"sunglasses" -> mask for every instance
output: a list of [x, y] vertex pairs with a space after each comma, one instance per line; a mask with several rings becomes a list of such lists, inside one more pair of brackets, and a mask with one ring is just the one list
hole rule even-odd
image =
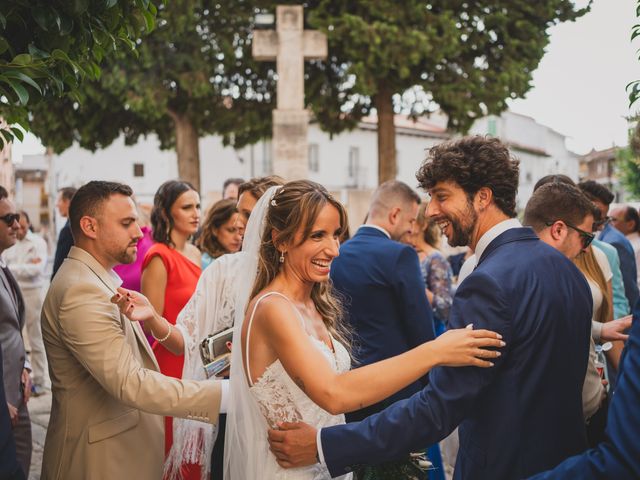
[[7, 225], [7, 226], [11, 226], [14, 222], [18, 222], [20, 217], [20, 214], [16, 213], [11, 213], [0, 217], [0, 220], [4, 221]]
[[[581, 229], [570, 223], [563, 220], [560, 220], [568, 227], [576, 231], [579, 235], [581, 239], [583, 249], [586, 249], [591, 244], [595, 237], [595, 233], [588, 232]], [[546, 226], [552, 226], [555, 222], [546, 222]]]
[[616, 219], [607, 216], [600, 220], [594, 222], [593, 227], [594, 225], [594, 229], [599, 230], [605, 225], [609, 223], [611, 223], [609, 222]]

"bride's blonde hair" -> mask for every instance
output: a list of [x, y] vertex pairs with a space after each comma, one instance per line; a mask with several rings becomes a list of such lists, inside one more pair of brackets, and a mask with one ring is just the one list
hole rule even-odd
[[[321, 210], [328, 205], [335, 207], [340, 216], [340, 237], [347, 227], [347, 218], [345, 210], [341, 203], [334, 199], [322, 185], [308, 180], [300, 180], [287, 183], [274, 194], [266, 215], [259, 255], [258, 271], [251, 295], [252, 299], [276, 278], [280, 268], [280, 252], [276, 247], [285, 243], [292, 243], [297, 233], [301, 230], [301, 237], [295, 246], [299, 246], [309, 238], [314, 224]], [[343, 312], [342, 304], [330, 280], [314, 284], [311, 293], [311, 298], [324, 323], [331, 334], [343, 343], [347, 342], [349, 335], [342, 323]]]

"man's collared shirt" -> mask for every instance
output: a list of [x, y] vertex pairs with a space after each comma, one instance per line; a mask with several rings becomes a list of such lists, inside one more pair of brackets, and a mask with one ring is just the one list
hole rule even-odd
[[475, 269], [478, 261], [490, 243], [503, 233], [510, 229], [523, 227], [521, 223], [516, 217], [511, 219], [505, 220], [495, 225], [482, 235], [476, 246], [475, 253], [466, 260], [460, 270], [458, 277], [458, 285]]

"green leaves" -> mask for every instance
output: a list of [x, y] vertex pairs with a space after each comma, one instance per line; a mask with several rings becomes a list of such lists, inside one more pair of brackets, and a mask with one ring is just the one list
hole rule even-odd
[[635, 81], [631, 82], [625, 87], [628, 95], [629, 105], [630, 108], [640, 97], [640, 80]]
[[[640, 80], [636, 80], [629, 83], [625, 88], [628, 95], [629, 103], [629, 108], [631, 108], [636, 101], [640, 98]], [[631, 36], [631, 42], [633, 42], [636, 37], [640, 36], [640, 24], [636, 24], [632, 27]], [[636, 17], [640, 17], [640, 0], [638, 0], [636, 8]], [[636, 131], [636, 137], [638, 134]], [[640, 57], [638, 59], [640, 62]]]
[[[135, 41], [144, 33], [155, 28], [156, 5], [149, 0], [74, 0], [62, 1], [40, 0], [3, 0], [0, 4], [0, 97], [4, 98], [0, 105], [0, 114], [10, 124], [17, 122], [27, 129], [29, 113], [43, 101], [68, 96], [73, 99], [81, 98], [77, 91], [85, 80], [97, 80], [101, 74], [100, 64], [107, 57], [122, 49], [133, 50], [136, 46]], [[21, 134], [5, 129], [0, 140], [0, 148], [4, 145], [3, 141], [23, 138]]]

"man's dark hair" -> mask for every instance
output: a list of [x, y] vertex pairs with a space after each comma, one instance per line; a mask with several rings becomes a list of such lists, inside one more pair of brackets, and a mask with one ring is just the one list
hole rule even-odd
[[78, 190], [74, 187], [64, 187], [58, 190], [58, 191], [61, 195], [62, 199], [70, 201]]
[[466, 193], [470, 201], [483, 186], [492, 190], [493, 200], [499, 209], [509, 217], [515, 217], [516, 197], [519, 178], [519, 162], [512, 157], [506, 145], [496, 138], [477, 136], [468, 136], [460, 139], [439, 144], [431, 148], [425, 161], [415, 176], [423, 189], [428, 190], [434, 187], [438, 182], [447, 181], [452, 181], [458, 184]]
[[534, 192], [540, 187], [548, 183], [563, 183], [574, 186], [576, 185], [572, 179], [566, 175], [562, 174], [550, 174], [552, 175], [547, 175], [539, 179], [536, 183], [533, 190]]
[[91, 181], [79, 188], [72, 197], [69, 209], [69, 215], [70, 227], [75, 240], [81, 233], [80, 222], [81, 218], [85, 216], [96, 217], [100, 210], [104, 202], [108, 200], [112, 195], [118, 194], [130, 197], [133, 193], [131, 188], [124, 184], [116, 182], [100, 181]]
[[8, 198], [8, 191], [4, 187], [0, 185], [0, 200], [2, 200], [6, 198]]
[[592, 202], [576, 186], [561, 182], [550, 182], [539, 187], [533, 194], [525, 208], [523, 224], [530, 226], [538, 233], [548, 226], [547, 223], [554, 222], [558, 220], [575, 225], [582, 223], [588, 214], [594, 215], [596, 209]]
[[640, 232], [640, 216], [638, 210], [637, 210], [631, 206], [626, 206], [624, 216], [624, 221], [633, 221], [634, 225], [633, 232]]
[[271, 186], [280, 186], [285, 184], [285, 180], [276, 175], [254, 178], [253, 178], [241, 184], [238, 189], [238, 197], [245, 192], [249, 192], [254, 198], [259, 199]]
[[229, 178], [224, 181], [223, 186], [223, 192], [230, 184], [234, 184], [238, 186], [238, 187], [245, 182], [244, 179], [240, 178]]
[[196, 191], [192, 184], [188, 182], [180, 180], [170, 180], [163, 183], [158, 189], [154, 197], [154, 204], [151, 212], [150, 219], [152, 226], [152, 237], [155, 242], [171, 246], [174, 246], [170, 236], [174, 225], [174, 221], [171, 214], [171, 208], [180, 195], [190, 190]]
[[607, 187], [592, 180], [587, 180], [578, 184], [578, 186], [583, 192], [586, 195], [592, 200], [598, 200], [607, 206], [611, 204], [614, 200], [615, 196]]

